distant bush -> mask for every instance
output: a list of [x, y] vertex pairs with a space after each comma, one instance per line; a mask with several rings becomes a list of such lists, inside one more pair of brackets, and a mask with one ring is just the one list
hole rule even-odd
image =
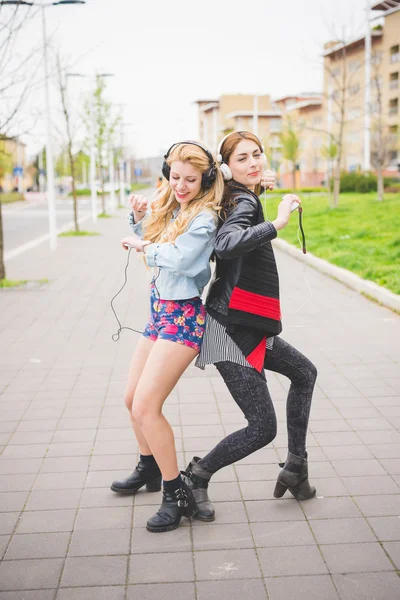
[[371, 173], [366, 175], [358, 173], [354, 173], [342, 172], [340, 180], [340, 192], [343, 193], [349, 192], [366, 193], [374, 191], [377, 191], [377, 177]]

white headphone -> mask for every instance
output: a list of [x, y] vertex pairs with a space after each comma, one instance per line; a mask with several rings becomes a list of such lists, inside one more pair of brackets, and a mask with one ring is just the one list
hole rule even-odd
[[[244, 131], [234, 131], [226, 135], [220, 142], [218, 146], [216, 159], [219, 164], [219, 169], [222, 174], [225, 181], [229, 181], [233, 178], [232, 173], [228, 165], [224, 161], [221, 153], [221, 149], [224, 142], [229, 136], [235, 133], [248, 133]], [[260, 139], [256, 136], [259, 142], [260, 147], [262, 151], [263, 158], [265, 167], [267, 163], [267, 159], [264, 151], [264, 147]]]

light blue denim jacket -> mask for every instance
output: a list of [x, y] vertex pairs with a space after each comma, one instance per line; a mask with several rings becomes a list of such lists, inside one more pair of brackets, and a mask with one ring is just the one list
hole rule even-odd
[[[148, 245], [144, 254], [146, 262], [149, 267], [159, 267], [159, 272], [156, 279], [157, 289], [161, 299], [170, 300], [182, 300], [192, 298], [201, 295], [211, 276], [210, 259], [213, 249], [217, 226], [217, 217], [210, 211], [201, 211], [190, 223], [188, 229], [177, 237], [174, 243], [164, 242], [159, 242]], [[147, 211], [145, 217], [135, 225], [132, 213], [127, 217], [134, 233], [143, 239], [143, 232], [142, 223], [151, 212]], [[177, 216], [179, 210], [174, 212], [173, 219]]]

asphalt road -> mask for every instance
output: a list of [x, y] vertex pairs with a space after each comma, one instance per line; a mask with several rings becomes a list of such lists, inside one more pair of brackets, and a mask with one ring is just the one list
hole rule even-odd
[[[13, 250], [24, 244], [42, 236], [48, 233], [49, 228], [47, 203], [41, 201], [38, 198], [24, 202], [2, 206], [3, 222], [4, 248], [6, 252]], [[56, 218], [57, 228], [59, 228], [73, 222], [73, 204], [71, 199], [58, 199], [56, 203]], [[90, 215], [90, 199], [79, 199], [78, 217], [82, 217], [86, 215]]]

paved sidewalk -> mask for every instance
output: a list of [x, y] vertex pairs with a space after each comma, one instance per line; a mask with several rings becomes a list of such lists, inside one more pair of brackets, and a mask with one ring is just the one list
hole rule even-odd
[[[400, 317], [284, 254], [277, 253], [281, 276], [285, 337], [314, 361], [319, 371], [308, 440], [311, 481], [317, 486], [318, 497], [302, 504], [287, 495], [279, 501], [271, 497], [280, 462], [286, 456], [285, 397], [289, 382], [280, 376], [269, 375], [269, 385], [277, 408], [279, 433], [273, 444], [217, 474], [209, 489], [218, 514], [215, 523], [184, 522], [175, 532], [157, 535], [146, 532], [145, 524], [160, 502], [160, 494], [138, 493], [136, 497], [119, 497], [108, 489], [112, 480], [131, 473], [138, 455], [122, 399], [128, 365], [138, 335], [126, 330], [117, 344], [110, 339], [116, 328], [109, 301], [123, 283], [126, 256], [118, 242], [128, 231], [124, 210], [116, 218], [98, 221], [99, 237], [60, 238], [58, 250], [51, 256], [45, 243], [8, 262], [8, 278], [49, 279], [47, 286], [0, 291], [1, 364], [0, 369], [0, 552], [0, 600], [161, 600], [175, 598], [186, 600], [288, 600], [397, 600], [400, 596], [400, 424]], [[203, 373], [191, 366], [166, 403], [165, 412], [175, 430], [180, 464], [183, 468], [193, 455], [202, 455], [225, 434], [245, 425], [242, 417], [213, 366]], [[147, 316], [147, 274], [141, 259], [132, 255], [128, 284], [115, 303], [123, 324], [141, 329]]]

